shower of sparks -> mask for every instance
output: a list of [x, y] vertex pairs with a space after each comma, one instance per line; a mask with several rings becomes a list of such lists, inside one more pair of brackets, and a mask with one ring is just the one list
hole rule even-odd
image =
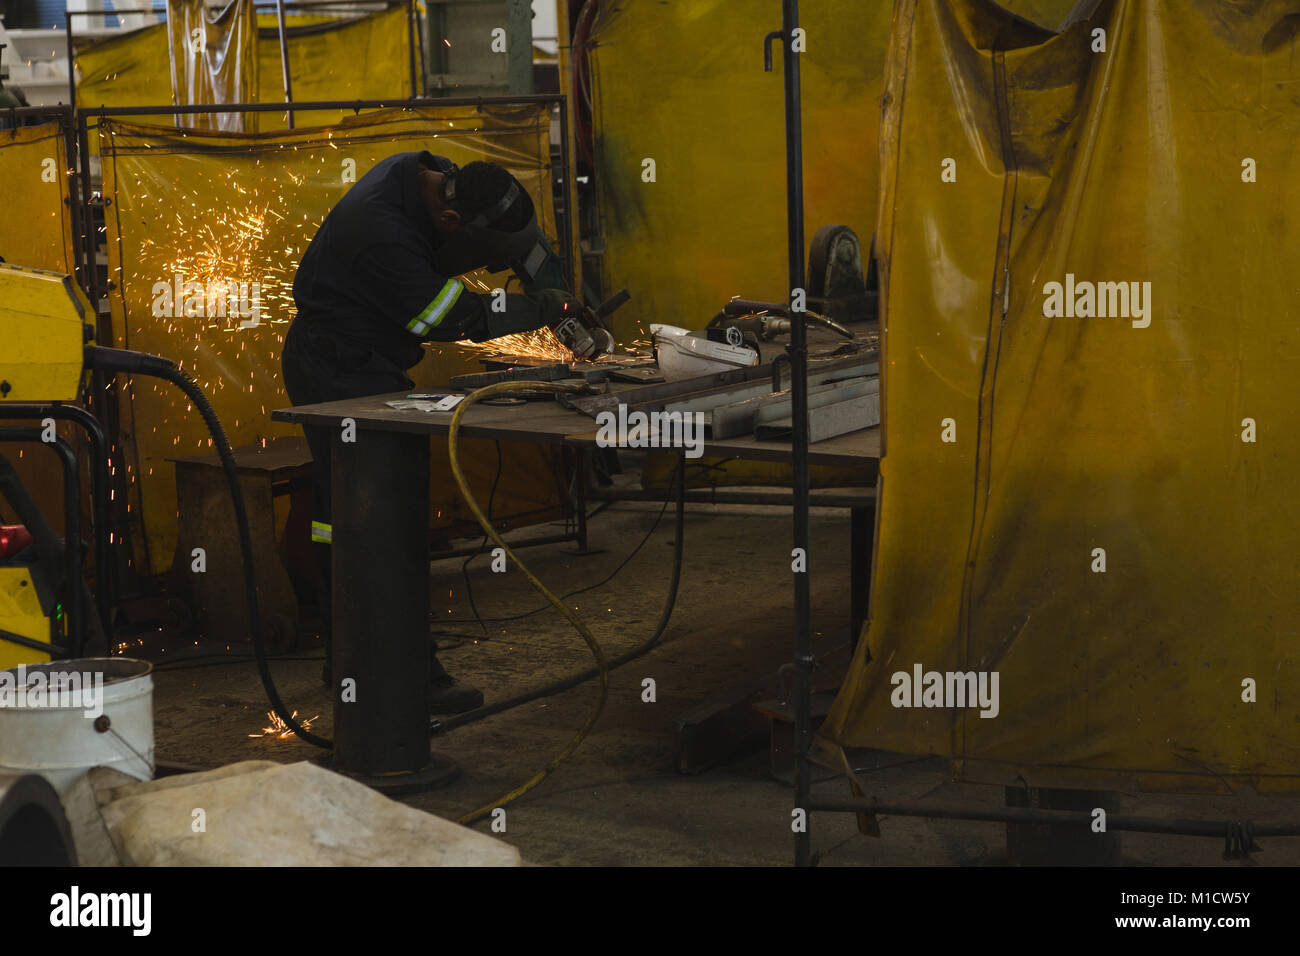
[[[258, 738], [269, 737], [285, 739], [293, 735], [292, 731], [279, 716], [272, 711], [267, 714], [270, 724], [264, 728], [262, 733], [247, 735], [251, 738]], [[301, 721], [301, 725], [304, 730], [310, 729], [312, 724], [320, 715]], [[295, 709], [290, 716], [297, 721], [298, 713]]]
[[478, 352], [487, 356], [505, 355], [534, 357], [557, 363], [569, 364], [575, 360], [572, 352], [564, 346], [548, 327], [529, 332], [512, 334], [482, 342], [463, 341], [458, 343], [462, 349]]
[[[557, 363], [573, 363], [574, 356], [547, 327], [532, 331], [512, 334], [481, 342], [461, 340], [456, 343], [461, 349], [486, 356], [511, 355], [529, 356]], [[462, 277], [463, 284], [471, 290], [483, 294], [493, 292], [492, 288], [478, 276], [472, 274]]]
[[[292, 287], [301, 250], [317, 224], [303, 216], [302, 230], [287, 241], [297, 244], [272, 249], [271, 229], [291, 219], [284, 191], [273, 192], [270, 199], [262, 198], [255, 186], [251, 192], [236, 182], [233, 169], [223, 175], [243, 203], [228, 206], [213, 198], [220, 194], [214, 189], [192, 190], [179, 196], [172, 214], [164, 220], [171, 229], [160, 242], [151, 236], [140, 242], [140, 259], [153, 267], [137, 271], [131, 278], [140, 283], [141, 291], [153, 288], [155, 282], [172, 282], [176, 275], [184, 282], [197, 282], [204, 288], [256, 283], [260, 288], [260, 312], [272, 324], [284, 324], [295, 310]], [[177, 315], [166, 325], [169, 335], [180, 337], [208, 327], [230, 332], [238, 330], [240, 318], [237, 314], [185, 316], [181, 302], [175, 302], [172, 311]]]

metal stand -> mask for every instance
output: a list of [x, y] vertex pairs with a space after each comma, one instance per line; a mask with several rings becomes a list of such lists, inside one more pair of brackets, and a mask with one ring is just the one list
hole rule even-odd
[[343, 442], [341, 429], [334, 436], [332, 465], [333, 587], [334, 768], [387, 793], [425, 790], [449, 782], [457, 773], [455, 766], [430, 754], [427, 694], [430, 681], [428, 531], [430, 457], [428, 436], [375, 430], [357, 431], [354, 441]]
[[[89, 471], [91, 491], [93, 535], [96, 570], [96, 604], [105, 636], [111, 635], [110, 613], [116, 602], [114, 554], [110, 539], [110, 481], [107, 438], [98, 421], [79, 406], [59, 404], [15, 404], [0, 405], [0, 419], [41, 420], [48, 418], [71, 422], [81, 427], [86, 432], [91, 452]], [[65, 529], [65, 537], [70, 541], [75, 540], [80, 548], [80, 507], [79, 500], [74, 518], [78, 522], [75, 539], [71, 525]], [[79, 476], [74, 468], [75, 493], [80, 497]], [[31, 440], [40, 441], [39, 434]]]
[[798, 23], [798, 0], [782, 0], [782, 30], [767, 34], [764, 42], [765, 70], [772, 69], [771, 42], [779, 39], [783, 48], [787, 193], [788, 267], [791, 317], [790, 343], [787, 349], [791, 371], [792, 440], [794, 504], [794, 545], [806, 558], [805, 570], [794, 573], [795, 611], [795, 644], [793, 664], [796, 679], [795, 744], [795, 808], [805, 810], [804, 827], [795, 833], [796, 866], [809, 866], [811, 843], [806, 811], [810, 801], [810, 770], [807, 755], [810, 739], [810, 682], [814, 661], [811, 655], [810, 617], [809, 492], [808, 453], [808, 408], [806, 319], [801, 308], [795, 311], [795, 298], [806, 299], [804, 276], [804, 240], [800, 79], [799, 54], [792, 48]]

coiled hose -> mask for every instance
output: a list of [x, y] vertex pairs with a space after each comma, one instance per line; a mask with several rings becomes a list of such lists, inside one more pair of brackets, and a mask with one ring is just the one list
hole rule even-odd
[[[569, 688], [597, 676], [601, 679], [598, 699], [586, 721], [561, 753], [530, 779], [501, 798], [459, 818], [465, 826], [491, 814], [492, 810], [514, 801], [537, 786], [575, 752], [600, 717], [607, 698], [609, 670], [643, 655], [658, 643], [670, 619], [680, 581], [684, 526], [684, 474], [679, 463], [674, 567], [668, 598], [656, 631], [643, 644], [607, 662], [597, 641], [580, 619], [527, 568], [491, 524], [473, 496], [459, 462], [458, 445], [459, 428], [466, 410], [477, 401], [508, 391], [527, 389], [561, 392], [575, 390], [573, 386], [542, 382], [503, 382], [471, 392], [458, 406], [449, 428], [449, 455], [452, 472], [462, 493], [486, 534], [513, 560], [533, 586], [576, 628], [596, 659], [596, 667], [538, 689], [446, 721], [431, 723], [431, 733], [439, 733]], [[141, 374], [166, 380], [177, 386], [199, 411], [216, 447], [231, 494], [240, 541], [244, 581], [252, 641], [261, 682], [272, 709], [290, 731], [305, 742], [324, 749], [332, 749], [333, 741], [314, 734], [299, 724], [283, 702], [271, 676], [263, 636], [246, 505], [238, 477], [236, 460], [218, 416], [194, 379], [165, 357], [125, 350], [88, 346], [85, 350], [85, 366], [110, 373]]]
[[599, 685], [597, 699], [584, 723], [562, 751], [527, 781], [498, 799], [462, 816], [457, 822], [468, 825], [488, 816], [496, 809], [516, 800], [537, 786], [575, 752], [594, 726], [603, 711], [608, 691], [607, 663], [600, 645], [580, 618], [568, 607], [528, 569], [492, 525], [473, 496], [460, 464], [458, 442], [460, 426], [466, 412], [475, 403], [491, 396], [524, 389], [557, 392], [576, 391], [575, 387], [558, 382], [500, 382], [471, 392], [458, 404], [449, 427], [449, 460], [452, 473], [466, 502], [485, 532], [510, 558], [534, 587], [566, 618], [582, 637], [595, 659]]
[[560, 393], [577, 391], [576, 387], [559, 383], [526, 381], [497, 383], [472, 392], [459, 403], [449, 427], [448, 443], [450, 467], [463, 497], [486, 534], [508, 555], [529, 581], [580, 633], [596, 661], [595, 667], [517, 696], [441, 721], [432, 721], [430, 732], [435, 735], [513, 708], [533, 700], [562, 692], [595, 677], [599, 677], [600, 687], [597, 700], [583, 725], [561, 752], [526, 782], [498, 799], [461, 817], [459, 823], [469, 825], [488, 816], [496, 809], [516, 800], [537, 786], [575, 752], [600, 717], [607, 698], [609, 671], [644, 655], [658, 643], [666, 629], [674, 607], [679, 586], [683, 552], [685, 485], [684, 465], [679, 461], [676, 473], [677, 502], [674, 564], [668, 596], [656, 629], [645, 642], [607, 662], [597, 641], [580, 619], [526, 567], [493, 526], [474, 498], [460, 464], [458, 443], [461, 421], [469, 407], [480, 400], [502, 393], [527, 389]]
[[312, 733], [298, 723], [282, 701], [271, 676], [263, 639], [251, 540], [244, 497], [238, 478], [236, 461], [219, 418], [195, 381], [171, 360], [160, 356], [126, 350], [90, 346], [85, 349], [84, 361], [87, 367], [109, 372], [146, 375], [166, 380], [176, 385], [200, 412], [216, 446], [231, 493], [243, 562], [243, 575], [252, 641], [261, 682], [273, 711], [296, 736], [310, 744], [325, 749], [333, 749], [332, 741]]

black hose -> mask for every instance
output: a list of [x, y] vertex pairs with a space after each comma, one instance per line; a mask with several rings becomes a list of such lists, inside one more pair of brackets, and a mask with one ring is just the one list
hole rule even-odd
[[147, 375], [170, 381], [183, 391], [199, 411], [214, 441], [229, 485], [239, 534], [251, 637], [263, 687], [274, 712], [291, 732], [306, 742], [325, 749], [333, 749], [332, 741], [312, 733], [298, 724], [279, 696], [270, 672], [262, 634], [251, 538], [245, 502], [238, 478], [237, 464], [221, 423], [214, 410], [194, 380], [171, 361], [163, 357], [136, 352], [90, 346], [85, 349], [85, 365], [103, 371]]
[[[669, 590], [661, 617], [653, 634], [640, 645], [607, 661], [606, 672], [641, 657], [657, 645], [665, 632], [674, 608], [680, 581], [683, 553], [685, 490], [684, 463], [679, 460], [676, 472], [677, 494], [673, 571]], [[441, 720], [433, 720], [430, 724], [430, 736], [437, 736], [538, 699], [554, 695], [577, 686], [599, 675], [601, 669], [592, 667], [563, 679], [501, 701]]]

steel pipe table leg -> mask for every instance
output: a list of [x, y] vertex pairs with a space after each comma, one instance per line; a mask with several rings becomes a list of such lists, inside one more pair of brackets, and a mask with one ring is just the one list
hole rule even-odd
[[428, 530], [430, 457], [428, 436], [379, 431], [357, 431], [355, 441], [343, 442], [341, 432], [334, 437], [332, 463], [332, 581], [335, 768], [386, 792], [425, 789], [447, 781], [455, 772], [454, 766], [430, 757], [427, 700], [430, 674]]
[[850, 550], [850, 616], [850, 637], [851, 649], [855, 652], [861, 636], [862, 629], [868, 617], [868, 609], [874, 523], [874, 507], [854, 507], [850, 512], [851, 537]]

